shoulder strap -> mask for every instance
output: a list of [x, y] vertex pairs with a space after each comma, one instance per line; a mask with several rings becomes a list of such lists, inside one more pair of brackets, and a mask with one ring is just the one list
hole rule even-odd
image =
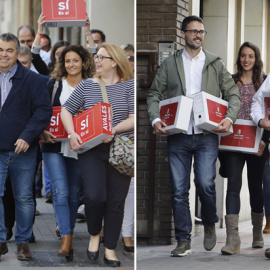
[[109, 104], [107, 93], [105, 85], [103, 80], [102, 80], [100, 77], [99, 82], [101, 89], [103, 100], [104, 102]]
[[[100, 77], [99, 82], [101, 89], [103, 100], [104, 102], [110, 104], [108, 98], [106, 89], [104, 81], [103, 81]], [[112, 110], [112, 118], [113, 116], [113, 108]]]
[[51, 105], [53, 105], [55, 97], [56, 92], [59, 85], [59, 81], [56, 80], [54, 85], [51, 99]]

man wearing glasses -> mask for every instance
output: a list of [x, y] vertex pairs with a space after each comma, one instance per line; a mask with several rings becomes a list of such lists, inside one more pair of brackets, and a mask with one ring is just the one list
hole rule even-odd
[[215, 246], [217, 241], [215, 230], [215, 224], [218, 220], [216, 213], [216, 193], [214, 180], [216, 176], [216, 169], [215, 165], [218, 152], [218, 136], [201, 129], [194, 126], [194, 120], [191, 119], [188, 132], [170, 135], [169, 132], [163, 129], [166, 125], [160, 118], [159, 109], [159, 101], [163, 99], [163, 93], [167, 90], [167, 98], [183, 95], [190, 97], [197, 92], [204, 91], [218, 97], [222, 96], [229, 104], [226, 116], [219, 124], [219, 128], [213, 130], [220, 133], [229, 131], [231, 125], [236, 119], [240, 105], [240, 98], [238, 93], [238, 89], [220, 57], [214, 55], [202, 49], [203, 40], [207, 32], [204, 29], [203, 20], [196, 16], [189, 16], [183, 20], [181, 34], [185, 41], [185, 48], [178, 51], [172, 56], [163, 61], [152, 84], [147, 101], [149, 118], [155, 130], [156, 134], [163, 135], [169, 135], [167, 141], [169, 165], [173, 196], [173, 208], [176, 239], [178, 243], [175, 249], [171, 252], [171, 256], [180, 257], [191, 254], [191, 238], [192, 224], [189, 207], [190, 172], [191, 172], [192, 157], [194, 157], [194, 180], [201, 203], [201, 215], [204, 228], [204, 248], [208, 251], [212, 250]]

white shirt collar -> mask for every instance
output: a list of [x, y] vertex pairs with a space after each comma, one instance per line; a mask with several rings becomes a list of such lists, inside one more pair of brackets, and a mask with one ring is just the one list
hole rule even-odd
[[196, 61], [204, 61], [205, 59], [205, 54], [202, 49], [201, 47], [200, 53], [199, 51], [198, 55], [193, 58], [190, 57], [190, 56], [184, 48], [183, 55], [184, 59], [187, 60], [192, 61], [194, 59]]

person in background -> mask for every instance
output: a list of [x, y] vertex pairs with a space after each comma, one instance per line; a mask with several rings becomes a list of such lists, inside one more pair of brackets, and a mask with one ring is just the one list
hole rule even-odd
[[42, 34], [44, 35], [40, 38], [40, 42], [41, 50], [48, 52], [50, 51], [52, 47], [51, 44], [51, 38], [46, 34]]
[[[31, 69], [32, 71], [36, 71], [41, 74], [46, 75], [48, 75], [47, 68], [46, 70], [46, 65], [48, 65], [50, 61], [50, 54], [45, 51], [41, 50], [36, 54], [33, 54], [33, 57]], [[20, 44], [24, 44], [27, 45], [31, 49], [32, 46], [35, 39], [35, 32], [34, 28], [30, 25], [23, 25], [18, 28], [17, 32], [17, 36], [19, 40]], [[39, 40], [40, 38], [42, 36], [39, 36]], [[44, 62], [44, 64], [41, 63]]]
[[10, 177], [15, 200], [16, 230], [15, 239], [17, 247], [17, 260], [31, 260], [32, 256], [29, 248], [28, 241], [31, 236], [33, 227], [34, 209], [33, 188], [39, 138], [39, 136], [48, 125], [52, 114], [52, 110], [47, 89], [44, 82], [40, 79], [39, 75], [24, 67], [17, 59], [19, 55], [20, 45], [18, 38], [10, 33], [5, 33], [0, 36], [0, 85], [5, 85], [5, 89], [2, 88], [1, 95], [1, 110], [0, 129], [5, 131], [0, 134], [0, 256], [8, 252], [6, 241], [6, 232], [4, 218], [4, 211], [2, 198], [4, 194], [5, 183], [8, 171]]
[[165, 90], [167, 93], [167, 98], [183, 95], [189, 97], [198, 92], [204, 91], [217, 97], [223, 96], [229, 105], [225, 118], [219, 124], [219, 128], [212, 131], [218, 133], [228, 132], [232, 124], [236, 119], [240, 104], [238, 89], [220, 57], [214, 55], [204, 50], [202, 46], [206, 33], [202, 18], [195, 16], [188, 16], [183, 20], [182, 25], [181, 35], [185, 40], [185, 45], [184, 49], [178, 51], [173, 55], [165, 59], [160, 67], [150, 88], [147, 100], [149, 118], [157, 135], [169, 135], [167, 141], [169, 165], [173, 196], [173, 207], [175, 231], [175, 237], [178, 243], [175, 249], [171, 252], [171, 256], [176, 257], [181, 257], [191, 254], [191, 237], [192, 225], [189, 204], [190, 177], [192, 161], [194, 157], [194, 173], [195, 177], [194, 182], [201, 202], [202, 220], [204, 227], [204, 247], [208, 252], [215, 247], [217, 240], [215, 229], [215, 223], [219, 221], [216, 212], [216, 191], [215, 187], [216, 167], [216, 161], [218, 153], [218, 135], [202, 130], [194, 125], [194, 121], [190, 121], [189, 127], [187, 133], [171, 134], [163, 128], [167, 125], [160, 118], [159, 103], [164, 97]]
[[[242, 183], [242, 175], [245, 162], [247, 165], [248, 181], [248, 185], [250, 197], [251, 215], [253, 230], [253, 235], [252, 248], [263, 248], [264, 244], [262, 233], [262, 225], [264, 213], [263, 208], [264, 199], [263, 198], [262, 181], [264, 166], [268, 153], [267, 146], [269, 134], [265, 132], [260, 144], [258, 154], [253, 154], [238, 152], [224, 151], [221, 165], [228, 180], [227, 184], [226, 207], [226, 214], [225, 219], [227, 235], [225, 246], [221, 248], [221, 253], [225, 255], [232, 255], [240, 252], [240, 246], [241, 242], [238, 230], [239, 215], [241, 203], [240, 200], [240, 194]], [[233, 78], [238, 87], [241, 100], [241, 104], [237, 119], [251, 120], [250, 114], [251, 110], [252, 98], [258, 90], [263, 82], [264, 78], [263, 73], [263, 65], [259, 48], [254, 43], [248, 42], [244, 42], [241, 46], [238, 53], [236, 65], [237, 71]]]
[[[131, 180], [129, 189], [127, 197], [125, 201], [124, 217], [122, 227], [122, 240], [124, 244], [124, 249], [129, 252], [134, 252], [134, 240], [133, 242], [134, 234], [134, 177], [132, 177]], [[121, 46], [121, 50], [122, 48], [126, 54], [132, 69], [134, 72], [134, 46], [131, 44], [126, 44]]]
[[[110, 145], [112, 138], [104, 138], [102, 143], [95, 147], [83, 153], [78, 155], [79, 164], [81, 169], [84, 192], [84, 198], [88, 230], [91, 237], [87, 251], [87, 254], [90, 261], [94, 262], [98, 259], [100, 243], [100, 233], [102, 226], [102, 221], [104, 217], [104, 244], [105, 248], [104, 261], [108, 266], [119, 267], [121, 264], [116, 255], [115, 251], [121, 230], [122, 223], [123, 219], [125, 199], [127, 195], [130, 183], [130, 177], [121, 174], [113, 167], [109, 163], [109, 155]], [[133, 72], [124, 52], [120, 47], [111, 44], [103, 43], [95, 56], [96, 72], [96, 78], [84, 80], [80, 83], [62, 108], [61, 117], [65, 128], [70, 135], [70, 140], [71, 146], [74, 151], [81, 150], [81, 137], [75, 132], [72, 117], [80, 108], [87, 109], [103, 101], [100, 84], [100, 78], [104, 82], [109, 102], [112, 106], [113, 118], [113, 126], [112, 133], [124, 135], [134, 134], [134, 85]]]
[[[264, 168], [263, 181], [263, 185], [264, 201], [264, 205], [266, 222], [265, 226], [263, 230], [263, 233], [268, 234], [270, 234], [270, 195], [269, 197], [270, 191], [270, 166], [269, 161], [270, 163], [269, 156], [268, 156], [267, 160], [266, 160]], [[269, 151], [269, 146], [268, 148], [268, 153]]]
[[91, 29], [91, 34], [95, 44], [97, 44], [97, 49], [99, 49], [102, 43], [106, 42], [106, 37], [104, 33], [103, 32], [103, 31], [96, 29]]
[[[75, 226], [77, 211], [79, 204], [79, 191], [81, 183], [81, 176], [76, 152], [70, 150], [70, 146], [69, 141], [63, 142], [54, 142], [55, 136], [51, 133], [45, 130], [42, 135], [44, 143], [42, 145], [42, 153], [45, 166], [49, 177], [51, 181], [51, 190], [53, 198], [53, 204], [57, 223], [59, 227], [62, 243], [60, 250], [59, 249], [56, 256], [65, 257], [69, 260], [73, 260], [73, 254], [74, 248], [72, 242], [72, 237]], [[57, 62], [55, 68], [47, 85], [50, 93], [53, 106], [62, 106], [72, 93], [77, 85], [83, 80], [94, 76], [95, 68], [93, 57], [89, 52], [80, 45], [70, 45], [63, 49]]]

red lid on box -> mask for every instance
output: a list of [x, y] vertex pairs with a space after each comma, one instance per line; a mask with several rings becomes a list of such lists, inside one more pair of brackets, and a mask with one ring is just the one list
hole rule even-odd
[[227, 108], [228, 107], [224, 105], [209, 99], [206, 99], [207, 103], [208, 110], [209, 114], [209, 120], [214, 122], [216, 123], [220, 123], [221, 120], [223, 120], [226, 114]]
[[162, 121], [168, 126], [173, 125], [175, 121], [176, 117], [177, 108], [179, 103], [177, 102], [169, 104], [168, 104], [161, 106], [160, 110], [160, 114], [161, 120]]

